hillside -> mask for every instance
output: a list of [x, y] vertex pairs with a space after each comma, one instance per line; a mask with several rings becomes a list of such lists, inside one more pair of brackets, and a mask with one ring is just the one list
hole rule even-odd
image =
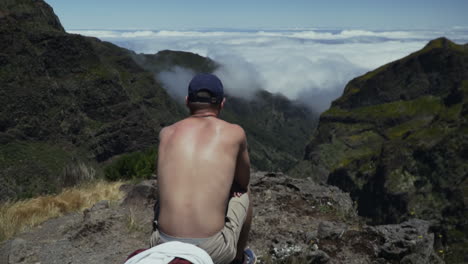
[[145, 149], [157, 144], [157, 136], [161, 127], [180, 118], [184, 114], [154, 79], [152, 75], [134, 62], [132, 52], [100, 40], [66, 33], [51, 8], [44, 1], [20, 0], [1, 0], [0, 6], [0, 199], [28, 197], [41, 193], [53, 192], [64, 186], [71, 185], [83, 178], [91, 178], [100, 173], [98, 162], [105, 162], [116, 155]]
[[[280, 94], [273, 94], [264, 90], [258, 90], [253, 98], [246, 99], [226, 94], [227, 102], [221, 116], [224, 120], [241, 125], [245, 130], [248, 137], [250, 157], [253, 167], [258, 170], [277, 171], [287, 171], [299, 162], [303, 156], [303, 147], [307, 142], [310, 134], [315, 128], [317, 121], [317, 114], [301, 104], [292, 101]], [[195, 72], [213, 72], [222, 65], [208, 58], [187, 52], [165, 50], [154, 54], [141, 54], [135, 55], [135, 60], [143, 67], [156, 75], [164, 71], [171, 71], [176, 66], [191, 70]]]
[[444, 38], [432, 41], [423, 49], [404, 58], [381, 67], [349, 82], [345, 89], [343, 96], [334, 101], [330, 109], [321, 115], [317, 131], [306, 149], [305, 160], [292, 171], [296, 176], [307, 175], [320, 182], [332, 184], [351, 194], [352, 198], [357, 201], [359, 214], [368, 218], [371, 223], [398, 223], [416, 217], [433, 221], [433, 228], [444, 232], [440, 239], [451, 246], [454, 264], [466, 253], [468, 232], [468, 123], [468, 45], [458, 45]]

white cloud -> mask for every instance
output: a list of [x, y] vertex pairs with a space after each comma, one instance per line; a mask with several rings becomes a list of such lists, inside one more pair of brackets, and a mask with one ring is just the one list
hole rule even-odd
[[195, 74], [192, 70], [187, 69], [180, 67], [175, 67], [169, 71], [162, 72], [157, 75], [157, 79], [161, 81], [163, 86], [173, 98], [182, 103], [183, 103], [187, 94], [188, 85]]
[[[154, 53], [166, 49], [187, 51], [210, 57], [223, 65], [216, 73], [223, 82], [228, 92], [235, 95], [248, 96], [256, 89], [261, 88], [273, 92], [279, 92], [293, 99], [305, 101], [312, 107], [321, 111], [326, 109], [332, 100], [339, 96], [347, 82], [352, 78], [421, 49], [430, 40], [438, 37], [445, 36], [459, 43], [468, 42], [468, 30], [457, 29], [448, 31], [403, 31], [333, 30], [307, 29], [296, 30], [232, 31], [72, 31], [70, 32], [94, 36], [142, 53]], [[172, 71], [161, 74], [157, 77], [164, 82], [170, 92], [179, 96], [185, 94], [187, 85], [193, 74], [184, 69], [177, 68]]]
[[330, 32], [319, 31], [313, 30], [315, 31], [302, 31], [280, 32], [267, 32], [263, 31], [259, 32], [259, 35], [267, 36], [284, 37], [301, 38], [305, 39], [324, 40], [338, 40], [356, 37], [369, 37], [392, 38], [404, 39], [411, 38], [423, 38], [427, 36], [433, 34], [430, 32], [419, 32], [397, 31], [391, 31], [377, 32], [362, 30], [346, 30], [335, 32], [336, 33]]
[[121, 34], [120, 33], [116, 31], [102, 30], [69, 30], [68, 33], [74, 34], [78, 34], [82, 35], [89, 36], [97, 37], [102, 39], [117, 38], [121, 36]]
[[264, 87], [263, 86], [264, 80], [262, 80], [262, 76], [255, 65], [248, 62], [243, 58], [233, 53], [229, 53], [224, 51], [225, 52], [218, 52], [213, 54], [212, 58], [223, 65], [213, 73], [218, 76], [222, 82], [226, 92], [229, 94], [247, 98], [251, 98], [255, 91]]
[[151, 31], [136, 31], [134, 32], [125, 32], [121, 33], [121, 37], [126, 38], [133, 38], [146, 37], [150, 37], [155, 35], [155, 32]]

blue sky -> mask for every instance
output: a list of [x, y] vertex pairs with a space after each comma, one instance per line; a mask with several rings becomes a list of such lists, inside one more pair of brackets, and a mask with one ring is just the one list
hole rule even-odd
[[433, 29], [460, 27], [468, 27], [468, 0], [394, 0], [390, 1], [378, 0], [257, 0], [238, 0], [234, 1], [204, 0], [195, 1], [191, 0], [141, 0], [137, 1], [121, 0], [82, 0], [78, 1], [62, 0], [46, 0], [54, 9], [66, 29], [184, 29], [217, 28], [273, 28], [316, 27], [381, 29]]

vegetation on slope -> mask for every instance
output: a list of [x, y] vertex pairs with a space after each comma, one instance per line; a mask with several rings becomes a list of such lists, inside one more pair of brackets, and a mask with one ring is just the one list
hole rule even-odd
[[104, 170], [105, 178], [112, 181], [121, 180], [135, 180], [150, 179], [155, 173], [156, 169], [157, 151], [156, 147], [155, 147], [142, 151], [124, 154], [118, 157], [110, 164], [106, 166]]
[[[468, 122], [468, 45], [458, 45], [446, 39], [441, 38], [430, 42], [424, 49], [353, 80], [347, 85], [343, 96], [333, 102], [332, 107], [321, 115], [319, 125], [316, 133], [306, 149], [306, 160], [294, 169], [296, 175], [311, 176], [319, 181], [335, 185], [350, 193], [354, 200], [358, 201], [358, 209], [360, 214], [369, 218], [372, 223], [392, 223], [401, 222], [414, 217], [431, 220], [437, 223], [434, 227], [445, 234], [442, 242], [451, 244], [453, 248], [467, 246], [468, 226], [465, 202], [467, 198], [465, 191], [468, 175]], [[459, 252], [452, 254], [454, 260], [460, 257]], [[453, 236], [453, 232], [464, 235]]]

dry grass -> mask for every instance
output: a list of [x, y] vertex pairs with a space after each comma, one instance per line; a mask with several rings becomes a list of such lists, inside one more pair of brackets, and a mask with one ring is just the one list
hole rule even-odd
[[10, 238], [16, 234], [38, 225], [47, 220], [53, 218], [63, 215], [70, 212], [79, 211], [90, 207], [97, 202], [103, 200], [115, 201], [121, 199], [123, 194], [118, 190], [123, 182], [115, 182], [111, 183], [102, 181], [99, 181], [72, 188], [65, 189], [61, 194], [44, 196], [16, 202], [7, 202], [0, 205], [0, 242]]
[[134, 212], [130, 207], [130, 213], [127, 218], [127, 227], [129, 231], [134, 232], [138, 232], [143, 230], [143, 226], [138, 222]]

